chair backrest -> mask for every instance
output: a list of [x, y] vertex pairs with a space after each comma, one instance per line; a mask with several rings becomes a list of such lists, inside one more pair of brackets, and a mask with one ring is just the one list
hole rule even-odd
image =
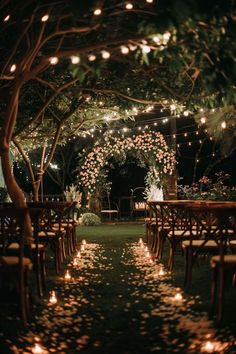
[[131, 189], [131, 209], [134, 210], [145, 210], [146, 208], [146, 202], [144, 198], [144, 195], [145, 187], [137, 187], [133, 189]]
[[118, 212], [118, 205], [115, 201], [110, 198], [110, 192], [107, 191], [103, 198], [101, 200], [101, 210], [117, 210]]

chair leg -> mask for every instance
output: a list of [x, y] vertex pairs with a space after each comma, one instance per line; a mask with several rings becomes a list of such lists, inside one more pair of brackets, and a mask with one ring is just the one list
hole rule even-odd
[[211, 297], [210, 310], [210, 314], [213, 315], [215, 310], [216, 302], [216, 296], [217, 284], [217, 280], [218, 276], [217, 267], [216, 267], [214, 268], [213, 269], [212, 277], [211, 290]]

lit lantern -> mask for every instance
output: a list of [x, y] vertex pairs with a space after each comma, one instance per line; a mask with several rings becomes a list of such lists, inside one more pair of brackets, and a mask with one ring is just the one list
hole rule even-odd
[[78, 56], [71, 56], [70, 60], [71, 58], [71, 63], [74, 64], [78, 64], [80, 61], [80, 57]]
[[52, 305], [57, 303], [57, 300], [56, 295], [54, 290], [53, 292], [52, 290], [51, 295], [49, 299], [49, 303], [52, 304]]
[[65, 280], [71, 280], [71, 276], [69, 270], [67, 270], [65, 274], [65, 278], [64, 276]]

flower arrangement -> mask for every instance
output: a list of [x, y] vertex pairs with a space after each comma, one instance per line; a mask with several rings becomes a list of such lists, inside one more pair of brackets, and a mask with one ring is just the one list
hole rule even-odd
[[216, 174], [215, 173], [214, 181], [206, 176], [204, 176], [197, 182], [192, 184], [191, 186], [187, 185], [184, 186], [180, 185], [178, 187], [178, 194], [181, 199], [199, 199], [204, 200], [202, 199], [209, 200], [236, 200], [236, 187], [230, 187], [225, 184], [230, 178], [230, 175], [225, 173], [222, 171]]
[[131, 153], [135, 156], [146, 166], [154, 166], [158, 174], [160, 181], [166, 177], [172, 174], [175, 162], [175, 156], [174, 151], [169, 148], [162, 134], [158, 132], [150, 131], [131, 137], [122, 138], [118, 137], [108, 137], [103, 146], [95, 146], [91, 152], [87, 155], [81, 168], [79, 178], [81, 185], [85, 187], [89, 193], [93, 193], [99, 180], [101, 172], [106, 165], [109, 158], [114, 157], [122, 156], [126, 153]]
[[74, 184], [71, 185], [66, 187], [66, 191], [64, 191], [64, 196], [65, 194], [66, 201], [77, 201], [76, 209], [77, 208], [79, 209], [81, 206], [82, 193], [80, 192]]
[[81, 225], [90, 226], [97, 226], [101, 224], [101, 220], [99, 216], [93, 213], [85, 213], [81, 216], [80, 221]]

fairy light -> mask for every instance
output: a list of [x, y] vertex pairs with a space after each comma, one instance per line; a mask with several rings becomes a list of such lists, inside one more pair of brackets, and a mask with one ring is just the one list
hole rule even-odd
[[100, 8], [96, 8], [98, 9], [95, 9], [93, 13], [94, 13], [95, 16], [97, 16], [101, 15], [102, 11]]
[[201, 117], [200, 121], [203, 125], [204, 124], [206, 123], [206, 118], [205, 117]]
[[78, 251], [76, 256], [77, 258], [81, 258], [81, 254], [80, 251]]
[[221, 124], [221, 128], [224, 129], [226, 129], [227, 126], [225, 121], [224, 120]]
[[42, 23], [43, 22], [44, 22], [48, 21], [49, 17], [49, 15], [47, 14], [45, 15], [41, 18]]
[[10, 68], [10, 72], [12, 72], [12, 73], [16, 71], [16, 64], [13, 64]]
[[185, 117], [189, 116], [189, 111], [184, 111], [183, 114]]
[[130, 10], [133, 9], [133, 4], [131, 3], [127, 3], [126, 5], [126, 9]]
[[3, 22], [5, 22], [9, 21], [10, 17], [9, 13], [3, 20]]
[[49, 299], [49, 303], [52, 304], [56, 304], [57, 302], [56, 294], [55, 291], [52, 291]]
[[81, 251], [84, 251], [85, 249], [85, 245], [82, 244], [80, 248]]
[[130, 44], [129, 47], [129, 49], [132, 51], [134, 51], [138, 48], [136, 47], [138, 46]]
[[125, 46], [121, 46], [120, 49], [121, 47], [121, 53], [124, 54], [128, 54], [129, 52], [129, 48]]
[[165, 275], [164, 269], [162, 265], [158, 273], [159, 276], [161, 276]]
[[87, 244], [86, 240], [83, 239], [82, 241], [82, 245], [86, 245]]
[[146, 0], [147, 3], [153, 3], [153, 0]]
[[122, 132], [127, 132], [128, 130], [127, 126], [126, 128], [125, 126], [122, 130], [124, 131]]
[[174, 297], [175, 301], [181, 301], [183, 298], [182, 294], [178, 292], [177, 292]]
[[214, 343], [211, 342], [211, 341], [207, 341], [202, 345], [201, 352], [212, 353], [215, 351], [215, 347]]
[[74, 258], [73, 262], [73, 266], [77, 266], [78, 264], [78, 262], [76, 258]]
[[107, 51], [103, 50], [101, 53], [103, 59], [109, 59], [110, 57], [110, 53]]
[[88, 59], [91, 63], [92, 62], [96, 60], [96, 56], [94, 54], [90, 54], [88, 57]]
[[59, 61], [58, 57], [51, 57], [49, 60], [51, 64], [52, 65], [56, 65], [58, 62]]
[[184, 133], [184, 137], [187, 137], [189, 135], [186, 133]]
[[172, 111], [176, 110], [176, 105], [175, 104], [171, 104], [170, 107], [171, 112]]
[[78, 56], [71, 56], [71, 63], [74, 64], [78, 64], [80, 61], [80, 57]]

